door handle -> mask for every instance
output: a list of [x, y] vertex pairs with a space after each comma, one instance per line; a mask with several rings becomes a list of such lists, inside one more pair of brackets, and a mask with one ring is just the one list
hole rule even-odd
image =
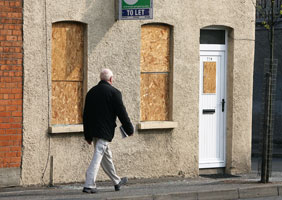
[[222, 112], [224, 112], [225, 107], [225, 103], [226, 103], [224, 99], [223, 98], [221, 102], [222, 106]]

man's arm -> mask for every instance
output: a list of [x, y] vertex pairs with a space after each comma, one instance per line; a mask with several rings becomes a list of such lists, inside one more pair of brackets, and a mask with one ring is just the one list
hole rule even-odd
[[85, 104], [83, 114], [83, 123], [84, 135], [85, 139], [90, 146], [92, 143], [92, 139], [90, 135], [89, 134], [89, 125], [88, 121], [89, 119], [88, 113], [89, 105], [89, 100], [87, 99], [90, 99], [86, 96]]
[[134, 129], [129, 117], [128, 116], [127, 112], [122, 100], [122, 96], [120, 92], [118, 92], [120, 91], [116, 92], [114, 100], [115, 102], [115, 107], [116, 113], [125, 131], [128, 135], [132, 135], [134, 131]]

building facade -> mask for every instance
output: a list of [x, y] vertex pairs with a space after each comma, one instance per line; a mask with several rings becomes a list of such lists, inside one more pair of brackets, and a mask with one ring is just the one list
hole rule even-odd
[[[85, 173], [93, 153], [93, 147], [88, 145], [83, 139], [82, 116], [84, 98], [87, 91], [99, 82], [99, 73], [102, 68], [110, 68], [114, 73], [114, 86], [122, 91], [124, 104], [136, 129], [134, 137], [122, 139], [117, 128], [115, 137], [111, 145], [114, 160], [118, 174], [132, 178], [152, 178], [168, 176], [179, 176], [194, 177], [206, 172], [235, 174], [249, 172], [251, 165], [251, 140], [253, 73], [255, 26], [255, 8], [250, 1], [221, 1], [216, 3], [208, 0], [192, 1], [153, 0], [153, 19], [145, 20], [117, 20], [116, 1], [85, 0], [81, 1], [66, 0], [60, 1], [48, 0], [24, 1], [23, 25], [24, 67], [22, 150], [20, 175], [21, 185], [47, 184], [51, 182], [57, 183], [84, 182]], [[107, 179], [106, 174], [100, 173], [98, 179], [103, 180]]]
[[1, 0], [0, 3], [0, 186], [5, 185], [12, 185], [20, 183], [20, 171], [22, 151], [22, 127], [23, 107], [22, 109], [23, 101], [23, 54], [23, 36], [22, 31], [23, 25], [23, 6], [21, 0]]

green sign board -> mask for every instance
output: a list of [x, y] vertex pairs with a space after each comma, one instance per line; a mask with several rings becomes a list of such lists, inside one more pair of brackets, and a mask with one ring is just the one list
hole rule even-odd
[[119, 18], [120, 20], [133, 19], [152, 19], [153, 17], [153, 0], [119, 0]]

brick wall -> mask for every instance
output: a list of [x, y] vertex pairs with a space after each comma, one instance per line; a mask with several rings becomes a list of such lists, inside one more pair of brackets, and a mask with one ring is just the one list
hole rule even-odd
[[20, 167], [21, 163], [22, 126], [22, 103], [23, 99], [22, 95], [23, 87], [23, 41], [22, 37], [23, 21], [23, 4], [22, 0], [0, 0], [0, 168], [7, 168]]

